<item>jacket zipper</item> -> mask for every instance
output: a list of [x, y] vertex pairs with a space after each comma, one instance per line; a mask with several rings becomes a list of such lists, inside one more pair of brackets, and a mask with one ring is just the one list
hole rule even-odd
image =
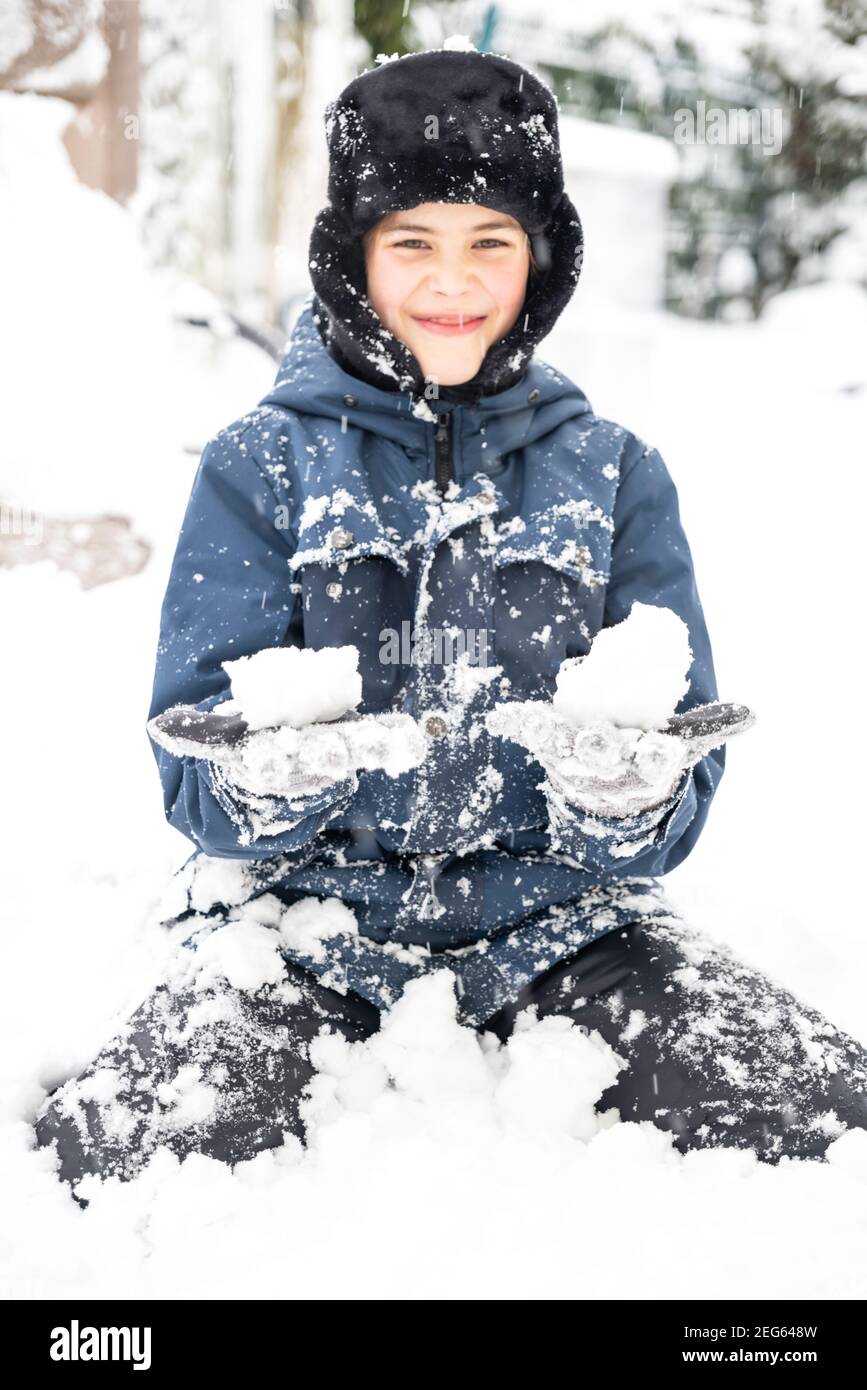
[[436, 480], [438, 489], [444, 494], [454, 477], [453, 468], [452, 445], [452, 417], [450, 413], [444, 412], [437, 415], [437, 426], [435, 435]]

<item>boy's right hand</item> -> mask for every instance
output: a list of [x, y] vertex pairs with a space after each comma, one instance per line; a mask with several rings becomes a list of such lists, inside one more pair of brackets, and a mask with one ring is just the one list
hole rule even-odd
[[219, 765], [222, 774], [237, 786], [258, 796], [281, 796], [295, 803], [344, 782], [354, 790], [358, 770], [383, 768], [390, 776], [397, 776], [422, 762], [428, 745], [415, 720], [409, 714], [394, 712], [361, 715], [351, 712], [336, 720], [298, 727], [283, 726], [250, 731], [230, 700], [207, 713], [188, 706], [175, 706], [150, 721], [147, 729], [154, 741], [174, 755], [198, 757]]

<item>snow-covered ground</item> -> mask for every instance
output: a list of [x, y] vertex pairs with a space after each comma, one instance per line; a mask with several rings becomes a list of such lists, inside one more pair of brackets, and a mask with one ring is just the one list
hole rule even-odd
[[[81, 1070], [158, 978], [176, 942], [156, 925], [156, 902], [191, 847], [164, 824], [157, 774], [145, 731], [161, 594], [197, 456], [190, 450], [259, 399], [274, 377], [268, 358], [229, 347], [217, 353], [171, 327], [116, 208], [33, 160], [10, 163], [14, 139], [0, 149], [0, 185], [16, 180], [16, 231], [0, 230], [5, 395], [0, 495], [58, 512], [126, 505], [155, 552], [140, 575], [90, 591], [44, 564], [0, 572], [4, 627], [2, 842], [4, 846], [0, 1172], [4, 1197], [2, 1293], [18, 1297], [518, 1298], [863, 1297], [867, 1289], [867, 1132], [844, 1134], [823, 1164], [784, 1161], [775, 1169], [735, 1150], [678, 1155], [660, 1130], [597, 1117], [592, 1104], [612, 1078], [610, 1052], [560, 1019], [533, 1025], [493, 1052], [457, 1024], [445, 976], [416, 982], [368, 1044], [322, 1046], [308, 1152], [294, 1142], [235, 1169], [196, 1156], [181, 1164], [164, 1150], [135, 1183], [93, 1183], [83, 1212], [54, 1177], [50, 1152], [32, 1150], [31, 1119], [46, 1090]], [[864, 755], [859, 703], [864, 485], [859, 455], [867, 429], [865, 296], [842, 284], [786, 296], [763, 326], [709, 327], [659, 317], [581, 316], [580, 288], [567, 326], [539, 354], [574, 377], [599, 413], [616, 418], [660, 448], [676, 480], [714, 649], [721, 696], [753, 706], [758, 725], [730, 747], [726, 774], [698, 847], [664, 883], [677, 908], [867, 1043], [863, 982], [867, 960], [859, 882]], [[29, 244], [27, 226], [45, 217], [37, 170], [53, 189], [52, 220], [67, 235]]]

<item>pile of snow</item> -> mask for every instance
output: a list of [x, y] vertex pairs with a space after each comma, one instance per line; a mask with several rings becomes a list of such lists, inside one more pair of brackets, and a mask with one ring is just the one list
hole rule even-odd
[[771, 298], [764, 309], [763, 325], [786, 341], [789, 351], [794, 355], [803, 355], [805, 341], [815, 344], [822, 349], [811, 357], [812, 383], [824, 390], [863, 388], [867, 385], [867, 288], [847, 281], [838, 280], [790, 289]]
[[689, 686], [687, 674], [692, 661], [688, 628], [681, 618], [670, 609], [634, 601], [626, 620], [599, 631], [585, 657], [568, 658], [561, 663], [552, 700], [559, 713], [580, 727], [606, 721], [618, 727], [648, 730], [663, 728]]
[[[861, 1209], [867, 1178], [867, 1132], [850, 1131], [831, 1143], [824, 1165], [786, 1159], [775, 1169], [747, 1151], [725, 1149], [679, 1154], [666, 1134], [649, 1122], [621, 1122], [614, 1110], [598, 1113], [595, 1103], [620, 1070], [621, 1059], [595, 1032], [587, 1034], [566, 1017], [539, 1019], [526, 1012], [506, 1045], [457, 1023], [453, 975], [445, 970], [412, 982], [369, 1040], [350, 1045], [341, 1035], [321, 1032], [310, 1050], [316, 1069], [303, 1109], [309, 1147], [294, 1139], [234, 1167], [194, 1153], [181, 1161], [163, 1146], [133, 1182], [87, 1177], [79, 1187], [91, 1205], [83, 1214], [54, 1175], [51, 1150], [26, 1151], [27, 1129], [18, 1121], [7, 1131], [6, 1175], [18, 1191], [3, 1228], [14, 1277], [8, 1287], [35, 1297], [89, 1296], [176, 1297], [358, 1298], [374, 1285], [380, 1298], [641, 1298], [654, 1291], [668, 1297], [852, 1297], [854, 1270], [864, 1270], [867, 1241], [851, 1211]], [[179, 1115], [207, 1113], [209, 1096], [194, 1072], [186, 1068], [171, 1084]], [[244, 962], [215, 958], [207, 966], [245, 981]], [[269, 976], [270, 962], [252, 950], [252, 979]], [[364, 1250], [363, 1272], [352, 1254]]]
[[362, 697], [362, 679], [358, 669], [359, 650], [352, 644], [318, 649], [289, 646], [267, 648], [253, 654], [223, 663], [223, 668], [230, 677], [233, 702], [251, 730], [287, 725], [296, 729], [312, 723], [336, 720], [357, 706]]

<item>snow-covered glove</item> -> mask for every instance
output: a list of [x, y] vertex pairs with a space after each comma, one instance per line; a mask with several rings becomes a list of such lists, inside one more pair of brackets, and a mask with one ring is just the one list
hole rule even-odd
[[677, 789], [684, 771], [701, 760], [709, 751], [752, 726], [756, 715], [744, 705], [711, 703], [671, 717], [663, 728], [648, 730], [618, 727], [604, 720], [580, 727], [560, 714], [551, 701], [499, 702], [486, 716], [487, 731], [523, 745], [543, 767], [547, 775], [546, 794], [557, 801], [574, 805], [591, 815], [603, 817], [632, 817], [659, 807], [662, 813]]
[[277, 796], [296, 806], [328, 789], [351, 794], [357, 787], [359, 769], [382, 769], [395, 777], [422, 762], [428, 743], [412, 716], [398, 712], [362, 715], [352, 711], [333, 721], [313, 723], [297, 728], [286, 725], [250, 731], [231, 700], [205, 712], [189, 706], [175, 706], [150, 721], [147, 728], [155, 742], [175, 755], [203, 758], [214, 765], [220, 777], [256, 797]]

